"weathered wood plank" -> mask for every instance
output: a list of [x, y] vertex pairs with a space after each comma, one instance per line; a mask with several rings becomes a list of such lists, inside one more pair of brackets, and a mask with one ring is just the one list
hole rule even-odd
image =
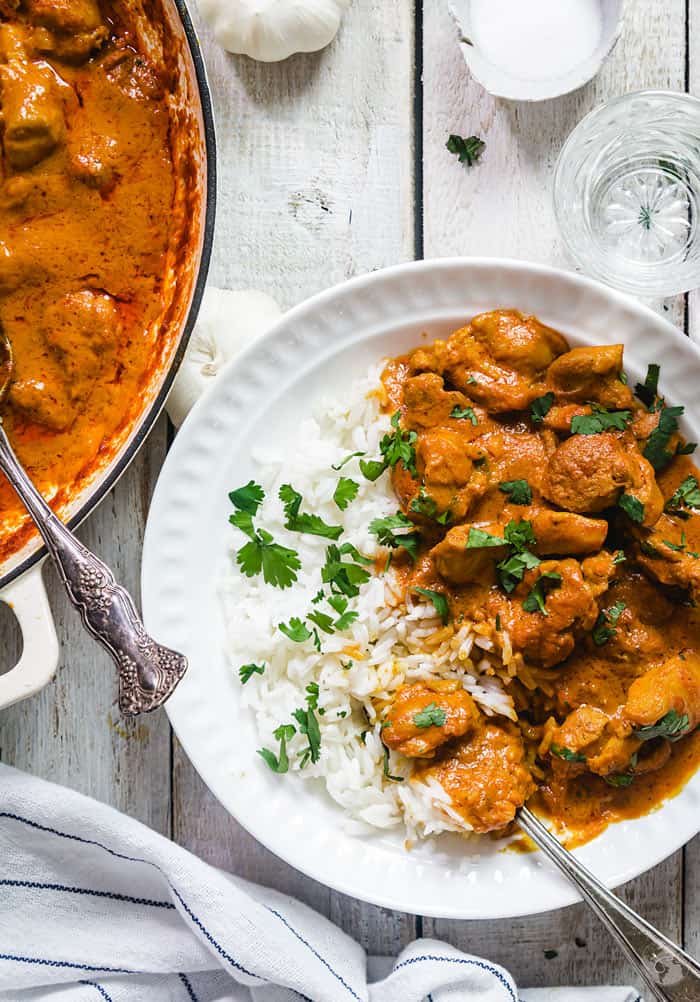
[[[170, 834], [170, 728], [163, 712], [130, 722], [122, 720], [115, 705], [117, 690], [115, 665], [86, 632], [68, 600], [53, 568], [47, 566], [45, 574], [62, 650], [61, 665], [56, 680], [37, 696], [0, 713], [0, 751], [3, 761], [42, 777], [66, 785], [115, 806], [165, 834]], [[130, 469], [79, 532], [80, 538], [105, 559], [138, 602], [141, 546], [149, 501], [166, 449], [166, 419], [161, 419]], [[6, 633], [3, 629], [0, 643], [4, 648]], [[16, 638], [10, 630], [10, 646]]]
[[[199, 25], [214, 93], [220, 153], [220, 205], [211, 281], [229, 288], [262, 287], [285, 307], [350, 276], [414, 257], [413, 211], [413, 5], [402, 0], [373, 0], [365, 4], [352, 4], [336, 42], [321, 54], [294, 57], [284, 63], [267, 65], [223, 53], [204, 26]], [[275, 858], [238, 827], [208, 792], [176, 743], [174, 747], [174, 837], [182, 844], [238, 874], [293, 894], [325, 913], [371, 949], [394, 953], [415, 935], [415, 920], [379, 910], [328, 891]]]
[[[512, 103], [491, 98], [471, 79], [456, 45], [457, 34], [442, 0], [426, 0], [424, 30], [424, 241], [426, 257], [452, 254], [510, 256], [561, 265], [567, 264], [556, 229], [551, 196], [552, 171], [559, 150], [568, 133], [588, 110], [608, 97], [643, 87], [685, 89], [685, 9], [683, 0], [644, 0], [629, 6], [625, 34], [597, 79], [575, 94], [541, 104]], [[425, 931], [506, 964], [522, 985], [596, 984], [633, 982], [632, 974], [600, 925], [581, 905], [551, 914], [507, 922], [460, 923], [425, 920]], [[626, 898], [668, 934], [677, 937], [681, 934], [682, 866], [680, 853], [624, 889]], [[479, 134], [488, 144], [479, 164], [466, 170], [444, 148], [449, 133]], [[667, 304], [669, 316], [683, 324], [683, 303], [681, 298]]]

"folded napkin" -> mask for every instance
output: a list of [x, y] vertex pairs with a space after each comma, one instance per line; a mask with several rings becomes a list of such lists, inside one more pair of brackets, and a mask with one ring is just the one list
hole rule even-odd
[[114, 810], [78, 794], [0, 765], [0, 1001], [5, 1002], [214, 1002], [472, 1002], [639, 1002], [637, 993], [623, 988], [536, 990], [518, 992], [512, 977], [501, 967], [433, 940], [418, 940], [382, 968], [378, 979], [368, 983], [368, 961], [361, 947], [331, 923], [297, 901], [217, 870], [153, 831]]

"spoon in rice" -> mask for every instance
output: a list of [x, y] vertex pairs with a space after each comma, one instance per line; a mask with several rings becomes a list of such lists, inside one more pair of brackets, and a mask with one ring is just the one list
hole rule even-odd
[[[187, 669], [187, 661], [184, 656], [157, 643], [146, 632], [128, 592], [117, 583], [111, 570], [79, 541], [50, 508], [18, 460], [0, 420], [0, 467], [30, 515], [56, 565], [71, 602], [79, 612], [85, 627], [111, 655], [119, 671], [119, 707], [124, 715], [133, 715], [154, 710], [169, 698]], [[14, 371], [12, 346], [5, 332], [0, 329], [0, 407], [7, 398]]]
[[516, 817], [521, 828], [543, 852], [577, 888], [582, 896], [617, 941], [655, 998], [661, 1002], [698, 1002], [700, 998], [700, 965], [688, 954], [664, 936], [611, 892], [570, 852], [563, 846], [527, 807], [521, 807]]

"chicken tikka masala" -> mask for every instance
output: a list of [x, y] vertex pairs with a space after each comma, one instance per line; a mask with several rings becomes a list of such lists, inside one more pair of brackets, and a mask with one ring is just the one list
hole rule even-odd
[[700, 613], [700, 476], [690, 457], [695, 447], [678, 433], [682, 407], [668, 405], [659, 391], [659, 366], [650, 365], [645, 382], [631, 387], [623, 369], [623, 345], [571, 348], [560, 333], [514, 311], [500, 310], [480, 315], [445, 340], [427, 344], [387, 364], [382, 381], [401, 450], [391, 478], [413, 544], [398, 562], [407, 591], [430, 596], [443, 615], [443, 636], [469, 619], [489, 633], [504, 665], [500, 674], [515, 704], [514, 720], [484, 713], [457, 681], [442, 680], [405, 683], [383, 709], [382, 742], [413, 761], [413, 777], [437, 779], [468, 826], [477, 832], [504, 831], [526, 800], [568, 832], [572, 842], [588, 840], [612, 821], [645, 813], [678, 789], [700, 763]]
[[[0, 92], [2, 155], [0, 182], [0, 322], [12, 345], [16, 372], [3, 412], [3, 422], [25, 468], [53, 506], [60, 506], [109, 451], [140, 408], [147, 381], [160, 357], [167, 263], [179, 226], [169, 104], [172, 82], [167, 69], [142, 51], [128, 21], [128, 3], [92, 0], [0, 0]], [[25, 542], [30, 526], [16, 532], [23, 516], [7, 483], [0, 483], [0, 558]]]

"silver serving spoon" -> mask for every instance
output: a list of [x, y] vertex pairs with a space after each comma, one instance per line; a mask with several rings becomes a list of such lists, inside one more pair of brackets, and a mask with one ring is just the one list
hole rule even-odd
[[578, 889], [585, 900], [617, 941], [655, 998], [661, 1002], [700, 1002], [700, 965], [688, 954], [664, 936], [611, 892], [581, 864], [579, 860], [563, 846], [528, 808], [522, 807], [516, 818], [520, 826], [545, 854]]
[[[187, 661], [184, 656], [156, 643], [146, 632], [131, 597], [125, 589], [118, 585], [111, 570], [73, 535], [52, 511], [32, 482], [18, 460], [0, 420], [0, 467], [31, 516], [57, 566], [71, 602], [79, 612], [86, 628], [108, 651], [116, 663], [119, 674], [119, 707], [124, 715], [133, 715], [154, 710], [169, 698], [187, 669]], [[14, 367], [11, 343], [0, 329], [0, 406], [5, 399], [10, 388]]]

